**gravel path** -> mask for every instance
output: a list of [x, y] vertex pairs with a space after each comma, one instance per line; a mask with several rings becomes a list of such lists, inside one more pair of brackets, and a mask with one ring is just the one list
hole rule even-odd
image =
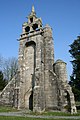
[[38, 115], [39, 116], [33, 115], [25, 114], [21, 112], [2, 112], [4, 113], [0, 113], [0, 116], [14, 116], [25, 117], [38, 118], [46, 118], [47, 119], [52, 118], [57, 119], [62, 118], [65, 119], [63, 118], [68, 119], [72, 119], [76, 120], [76, 119], [80, 120], [80, 116], [52, 116]]

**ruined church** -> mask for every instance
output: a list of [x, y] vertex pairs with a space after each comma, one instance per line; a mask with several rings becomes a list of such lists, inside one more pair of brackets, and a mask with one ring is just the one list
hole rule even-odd
[[48, 111], [52, 110], [55, 111], [59, 111], [75, 113], [77, 112], [76, 109], [74, 97], [72, 90], [69, 84], [68, 85], [68, 81], [66, 69], [66, 63], [63, 61], [59, 59], [55, 62], [54, 61], [54, 46], [53, 42], [52, 31], [51, 27], [47, 24], [43, 28], [41, 18], [37, 18], [35, 10], [33, 5], [32, 8], [31, 12], [28, 16], [28, 21], [23, 23], [22, 28], [22, 34], [20, 35], [19, 42], [19, 46], [18, 65], [18, 70], [16, 74], [13, 78], [7, 85], [0, 94], [0, 105], [12, 106], [18, 109], [22, 109], [31, 110], [35, 112]]

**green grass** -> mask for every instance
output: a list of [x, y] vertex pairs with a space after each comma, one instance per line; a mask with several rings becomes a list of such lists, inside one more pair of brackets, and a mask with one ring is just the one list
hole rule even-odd
[[0, 112], [14, 112], [19, 111], [17, 109], [10, 107], [6, 107], [0, 106]]
[[[30, 111], [27, 113], [27, 111], [24, 112], [26, 116], [28, 114], [32, 115], [36, 115], [36, 116], [40, 115], [44, 116], [42, 115], [47, 116], [74, 116], [72, 115], [76, 116], [80, 116], [80, 111], [76, 114], [71, 115], [70, 113], [56, 112], [49, 112], [47, 111], [42, 113], [38, 113]], [[0, 116], [0, 120], [74, 120], [72, 119], [60, 119], [62, 118], [58, 119], [54, 119], [48, 118], [50, 119], [44, 118], [33, 118], [21, 117], [17, 117], [13, 116], [15, 117], [9, 116], [10, 117], [6, 116]], [[17, 112], [18, 110], [14, 108], [10, 107], [4, 107], [0, 106], [0, 112]], [[80, 120], [79, 118], [78, 120]]]
[[35, 112], [25, 113], [27, 114], [34, 115], [38, 116], [39, 115], [52, 116], [80, 116], [80, 110], [78, 113], [74, 114], [61, 112], [51, 112], [47, 111], [45, 112], [39, 113]]
[[[31, 112], [25, 112], [27, 111], [23, 112], [26, 114], [35, 115], [40, 115], [53, 116], [73, 116], [69, 113], [59, 112], [50, 112], [48, 111], [40, 113], [29, 111]], [[16, 108], [8, 107], [0, 106], [0, 112], [16, 112], [20, 110], [14, 109]], [[80, 111], [76, 114], [72, 114], [75, 116], [80, 116]]]
[[[0, 120], [74, 120], [72, 119], [51, 119], [49, 118], [50, 119], [42, 118], [33, 118], [21, 117], [10, 117], [4, 116], [0, 116]], [[79, 119], [78, 118], [78, 120], [79, 120]]]

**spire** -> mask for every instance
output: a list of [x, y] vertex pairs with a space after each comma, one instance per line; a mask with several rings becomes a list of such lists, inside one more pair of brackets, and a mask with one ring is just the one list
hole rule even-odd
[[32, 12], [35, 13], [34, 4], [32, 7]]
[[35, 9], [33, 4], [32, 9], [30, 15], [35, 15], [36, 17], [36, 14]]

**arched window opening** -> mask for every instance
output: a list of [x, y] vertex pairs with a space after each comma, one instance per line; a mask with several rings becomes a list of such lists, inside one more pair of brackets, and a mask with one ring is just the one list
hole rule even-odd
[[33, 30], [37, 30], [38, 28], [38, 24], [33, 24], [33, 27], [32, 25]]
[[26, 32], [29, 32], [30, 31], [30, 27], [28, 25], [25, 29]]
[[33, 110], [33, 92], [32, 92], [29, 98], [29, 109], [32, 110]]
[[34, 22], [33, 21], [33, 17], [31, 18], [30, 19], [30, 23]]

